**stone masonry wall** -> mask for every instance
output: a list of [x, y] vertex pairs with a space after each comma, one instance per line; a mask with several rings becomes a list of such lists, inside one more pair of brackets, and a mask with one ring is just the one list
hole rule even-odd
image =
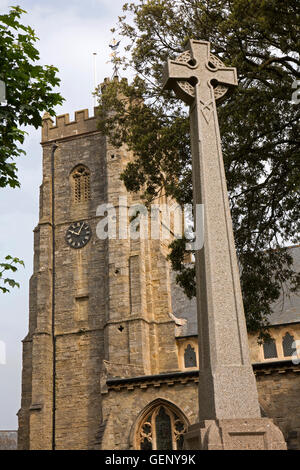
[[273, 372], [269, 370], [266, 373], [256, 374], [257, 384], [260, 404], [268, 418], [272, 418], [282, 431], [289, 449], [295, 449], [300, 450], [300, 403], [299, 399], [300, 387], [300, 366], [296, 366], [293, 370], [288, 370], [283, 367], [278, 371]]

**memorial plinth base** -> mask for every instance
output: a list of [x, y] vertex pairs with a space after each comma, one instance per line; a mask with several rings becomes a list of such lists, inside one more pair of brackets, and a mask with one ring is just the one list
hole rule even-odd
[[254, 418], [249, 419], [240, 419], [210, 420], [204, 421], [190, 426], [184, 438], [184, 448], [187, 450], [277, 450], [286, 450], [286, 444], [282, 433], [272, 420], [267, 418]]

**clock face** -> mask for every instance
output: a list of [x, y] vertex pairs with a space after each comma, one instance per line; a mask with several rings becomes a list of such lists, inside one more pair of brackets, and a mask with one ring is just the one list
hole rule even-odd
[[71, 224], [66, 233], [66, 240], [69, 245], [73, 248], [78, 249], [83, 247], [87, 244], [91, 237], [91, 230], [89, 224], [85, 222], [75, 222]]

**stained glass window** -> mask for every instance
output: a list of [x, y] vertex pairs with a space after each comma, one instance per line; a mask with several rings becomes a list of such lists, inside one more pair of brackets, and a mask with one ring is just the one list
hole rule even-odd
[[139, 427], [137, 439], [137, 448], [144, 450], [178, 450], [183, 449], [184, 434], [187, 429], [187, 423], [185, 418], [181, 417], [169, 406], [160, 404], [153, 409], [147, 414], [146, 414]]
[[172, 441], [172, 432], [171, 421], [170, 417], [166, 412], [164, 407], [160, 407], [159, 412], [156, 417], [156, 441], [157, 449], [162, 450], [169, 450], [173, 448]]

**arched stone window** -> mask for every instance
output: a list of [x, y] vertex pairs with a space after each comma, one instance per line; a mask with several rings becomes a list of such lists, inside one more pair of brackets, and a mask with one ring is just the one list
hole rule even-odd
[[278, 357], [276, 345], [275, 341], [273, 339], [269, 339], [271, 340], [264, 342], [263, 346], [264, 356], [265, 359], [276, 358]]
[[138, 425], [135, 440], [135, 448], [141, 450], [179, 450], [183, 449], [183, 438], [188, 426], [188, 421], [183, 415], [175, 406], [160, 400], [156, 400], [143, 414]]
[[295, 342], [294, 337], [287, 332], [283, 338], [282, 342], [283, 352], [284, 356], [287, 357], [292, 356], [295, 350], [296, 349], [292, 347], [294, 340]]
[[73, 197], [73, 201], [76, 203], [80, 203], [89, 200], [91, 196], [90, 185], [90, 171], [86, 166], [82, 165], [77, 165], [79, 166], [75, 167], [71, 174], [71, 181]]
[[184, 352], [184, 362], [185, 368], [194, 367], [198, 366], [197, 365], [195, 349], [189, 344], [188, 344]]

